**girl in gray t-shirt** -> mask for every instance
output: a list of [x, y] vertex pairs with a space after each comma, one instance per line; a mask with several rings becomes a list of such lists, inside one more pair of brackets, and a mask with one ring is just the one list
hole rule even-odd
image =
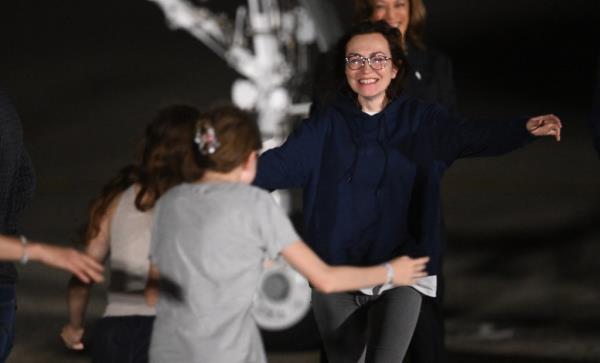
[[[261, 148], [260, 134], [255, 122], [246, 114], [232, 107], [220, 107], [202, 116], [198, 123], [195, 140], [198, 150], [195, 161], [205, 172], [196, 183], [179, 185], [163, 195], [157, 206], [150, 250], [152, 265], [146, 296], [150, 303], [156, 303], [157, 316], [155, 321], [149, 357], [152, 363], [202, 362], [245, 363], [266, 361], [260, 335], [251, 313], [252, 300], [257, 289], [264, 258], [274, 258], [280, 254], [298, 271], [307, 277], [313, 287], [324, 292], [354, 290], [364, 287], [383, 284], [410, 285], [418, 278], [425, 276], [424, 268], [428, 258], [411, 259], [405, 256], [397, 258], [383, 265], [370, 267], [329, 267], [298, 237], [285, 213], [278, 207], [268, 193], [249, 185], [255, 176], [257, 151]], [[161, 294], [159, 299], [157, 292], [159, 277]]]

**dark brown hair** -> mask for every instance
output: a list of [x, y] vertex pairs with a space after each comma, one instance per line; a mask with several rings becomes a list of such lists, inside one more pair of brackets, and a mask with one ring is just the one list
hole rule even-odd
[[250, 154], [261, 149], [262, 145], [259, 129], [254, 117], [248, 113], [230, 105], [220, 105], [201, 115], [196, 126], [196, 132], [204, 132], [210, 128], [212, 128], [219, 145], [213, 153], [207, 152], [206, 148], [202, 149], [198, 144], [196, 148], [196, 159], [199, 167], [205, 170], [208, 169], [223, 173], [229, 172], [245, 162]]
[[407, 74], [407, 68], [408, 64], [405, 53], [401, 47], [401, 33], [397, 28], [389, 26], [385, 21], [380, 21], [374, 22], [368, 21], [364, 21], [353, 26], [342, 38], [338, 44], [336, 51], [336, 63], [339, 65], [335, 67], [337, 81], [341, 92], [351, 96], [356, 99], [356, 95], [349, 86], [345, 74], [345, 65], [346, 47], [352, 38], [359, 35], [377, 33], [382, 35], [386, 40], [390, 49], [392, 65], [397, 69], [397, 73], [396, 77], [392, 79], [386, 90], [386, 96], [390, 101], [400, 94], [405, 79]]
[[[423, 0], [407, 0], [409, 3], [409, 22], [404, 39], [422, 50], [425, 48], [424, 36], [424, 32], [426, 20], [426, 9]], [[371, 19], [374, 11], [374, 0], [354, 0], [354, 22], [356, 23]]]
[[155, 118], [146, 128], [140, 152], [134, 163], [123, 168], [102, 189], [100, 193], [91, 203], [89, 210], [89, 220], [83, 231], [83, 238], [86, 243], [98, 235], [101, 222], [114, 199], [133, 184], [139, 184], [139, 190], [136, 195], [135, 202], [136, 208], [142, 212], [152, 209], [160, 196], [171, 187], [180, 183], [195, 181], [201, 177], [202, 172], [195, 162], [193, 137], [200, 114], [196, 108], [185, 105], [173, 105], [160, 110]]

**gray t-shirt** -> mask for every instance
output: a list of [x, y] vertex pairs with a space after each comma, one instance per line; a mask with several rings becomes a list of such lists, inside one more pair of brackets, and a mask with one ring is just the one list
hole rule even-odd
[[268, 193], [253, 186], [237, 183], [207, 183], [203, 184], [183, 184], [172, 189], [161, 198], [157, 206], [150, 250], [151, 259], [158, 267], [161, 274], [161, 295], [157, 304], [157, 316], [154, 325], [150, 351], [151, 363], [189, 363], [193, 362], [212, 363], [261, 363], [266, 361], [264, 350], [258, 329], [251, 314], [251, 306], [258, 284], [264, 258], [277, 256], [281, 250], [299, 238], [286, 215], [276, 204]]

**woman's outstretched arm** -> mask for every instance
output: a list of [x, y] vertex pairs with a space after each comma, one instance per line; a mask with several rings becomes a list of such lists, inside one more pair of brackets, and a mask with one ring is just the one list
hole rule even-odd
[[459, 121], [448, 117], [443, 110], [433, 107], [429, 115], [433, 119], [434, 131], [434, 149], [437, 158], [451, 162], [459, 158], [470, 157], [485, 157], [502, 155], [525, 145], [539, 137], [551, 136], [559, 142], [561, 138], [562, 122], [558, 117], [552, 114], [543, 115], [526, 118], [522, 117], [511, 120], [479, 120]]
[[326, 123], [316, 117], [305, 120], [293, 131], [282, 145], [265, 151], [260, 157], [258, 161], [256, 177], [252, 184], [263, 189], [269, 190], [284, 189], [296, 187], [303, 187], [307, 183], [310, 176], [314, 171], [315, 166], [319, 159], [326, 131]]

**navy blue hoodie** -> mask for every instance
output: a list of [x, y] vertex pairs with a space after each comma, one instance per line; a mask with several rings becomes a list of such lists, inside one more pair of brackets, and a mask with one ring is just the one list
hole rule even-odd
[[304, 228], [304, 239], [323, 260], [332, 265], [370, 265], [380, 263], [400, 255], [430, 255], [429, 274], [437, 274], [444, 245], [441, 212], [441, 180], [445, 170], [458, 158], [472, 156], [492, 156], [505, 153], [523, 145], [532, 139], [525, 127], [526, 118], [507, 121], [482, 121], [460, 122], [452, 118], [438, 105], [400, 96], [388, 104], [382, 112], [371, 116], [363, 112], [353, 100], [345, 98], [319, 110], [296, 129], [281, 146], [267, 151], [259, 159], [257, 174], [254, 184], [266, 189], [303, 188]]

